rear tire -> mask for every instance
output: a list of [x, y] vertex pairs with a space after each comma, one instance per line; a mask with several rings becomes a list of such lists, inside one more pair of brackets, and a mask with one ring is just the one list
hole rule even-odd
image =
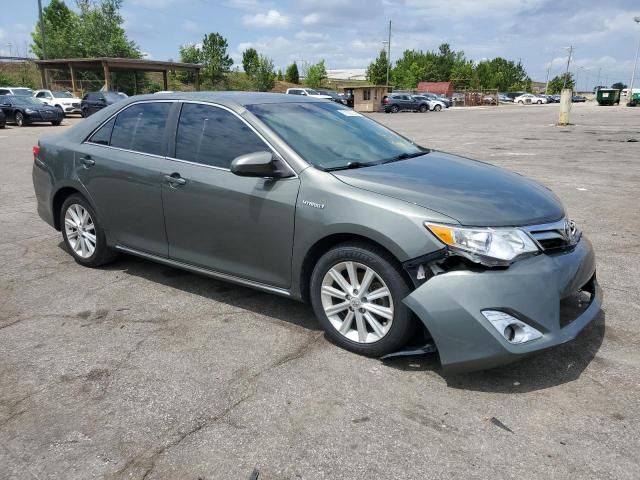
[[59, 120], [57, 121], [53, 121], [51, 122], [53, 126], [57, 126], [61, 125], [61, 121]]
[[77, 263], [87, 267], [98, 267], [111, 262], [117, 257], [117, 253], [107, 245], [103, 227], [99, 221], [94, 210], [84, 197], [79, 194], [73, 194], [64, 201], [60, 211], [60, 223], [64, 241], [67, 249]]
[[15, 115], [15, 122], [18, 127], [21, 127], [25, 125], [26, 123], [23, 115], [21, 112], [17, 112]]
[[424, 105], [420, 105], [419, 110], [420, 113], [424, 113], [428, 111], [428, 107], [427, 106], [423, 104]]
[[441, 105], [435, 105], [434, 107], [434, 111], [439, 112], [440, 112], [442, 108]]
[[371, 357], [378, 357], [401, 350], [408, 342], [416, 330], [413, 314], [401, 301], [410, 293], [410, 289], [402, 274], [401, 269], [391, 255], [379, 248], [364, 242], [347, 242], [331, 249], [321, 257], [315, 266], [311, 277], [310, 294], [312, 306], [319, 321], [328, 336], [338, 345], [352, 352]]
[[536, 103], [540, 105], [542, 104], [542, 101], [540, 100], [539, 99]]
[[398, 113], [400, 109], [399, 108], [397, 105], [393, 105], [391, 108], [391, 113]]

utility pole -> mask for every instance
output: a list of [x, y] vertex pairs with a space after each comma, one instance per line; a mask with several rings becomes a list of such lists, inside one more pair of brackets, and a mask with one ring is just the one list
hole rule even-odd
[[600, 86], [601, 70], [602, 69], [601, 66], [598, 70], [597, 82], [596, 83], [596, 88]]
[[[635, 78], [635, 74], [639, 55], [640, 51], [640, 39], [639, 37], [638, 46], [636, 52], [632, 75], [627, 97], [627, 105], [630, 106], [633, 104], [633, 86]], [[640, 16], [635, 16], [634, 21], [640, 26]]]
[[42, 1], [38, 0], [39, 17], [40, 23], [40, 28], [42, 48], [42, 53], [43, 59], [47, 59], [45, 41], [45, 27], [43, 18]]
[[547, 74], [545, 90], [545, 95], [549, 94], [548, 93], [548, 87], [549, 83], [550, 71], [552, 67], [553, 59], [553, 55], [552, 58], [547, 69]]
[[570, 62], [572, 57], [573, 47], [574, 46], [570, 46], [568, 47], [564, 47], [567, 48], [569, 52], [567, 60], [566, 70], [564, 78], [563, 87], [563, 91], [566, 87], [566, 84], [569, 72]]
[[391, 20], [389, 20], [388, 36], [387, 49], [387, 67], [386, 84], [387, 88], [389, 85], [389, 79], [390, 73], [391, 59], [390, 55], [391, 45]]

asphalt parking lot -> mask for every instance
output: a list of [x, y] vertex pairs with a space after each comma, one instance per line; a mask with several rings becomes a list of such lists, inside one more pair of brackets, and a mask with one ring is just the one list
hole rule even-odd
[[249, 479], [255, 468], [261, 479], [466, 479], [509, 478], [638, 479], [640, 461], [640, 179], [640, 109], [586, 105], [573, 106], [572, 127], [556, 128], [558, 105], [453, 109], [437, 113], [373, 114], [374, 118], [424, 145], [494, 163], [544, 182], [563, 199], [571, 215], [593, 242], [598, 258], [598, 276], [605, 293], [604, 312], [575, 341], [511, 366], [471, 374], [443, 376], [434, 355], [381, 362], [344, 351], [325, 340], [309, 306], [126, 256], [104, 269], [86, 269], [76, 264], [64, 250], [61, 236], [37, 217], [31, 180], [32, 148], [38, 136], [62, 131], [80, 119], [66, 119], [62, 127], [38, 126], [0, 130], [0, 479]]

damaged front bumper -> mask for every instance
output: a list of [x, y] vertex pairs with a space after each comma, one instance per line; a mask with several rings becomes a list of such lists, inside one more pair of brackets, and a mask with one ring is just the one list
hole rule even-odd
[[[458, 372], [485, 369], [513, 362], [532, 353], [567, 342], [575, 338], [599, 313], [602, 302], [602, 293], [595, 276], [595, 258], [591, 242], [584, 236], [571, 251], [551, 255], [543, 254], [519, 261], [502, 270], [490, 269], [482, 271], [457, 270], [439, 274], [426, 281], [402, 301], [422, 320], [431, 335], [439, 353], [444, 372]], [[540, 331], [543, 337], [521, 344], [512, 344], [482, 315], [482, 310], [496, 310], [505, 312]], [[576, 297], [581, 292], [588, 292], [587, 299], [579, 303]], [[573, 302], [577, 305], [566, 305]]]

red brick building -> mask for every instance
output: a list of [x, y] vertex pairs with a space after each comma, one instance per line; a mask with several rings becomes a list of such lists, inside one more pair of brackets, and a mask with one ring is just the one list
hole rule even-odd
[[417, 92], [426, 92], [445, 96], [450, 98], [453, 94], [453, 86], [452, 82], [420, 82], [417, 86]]

